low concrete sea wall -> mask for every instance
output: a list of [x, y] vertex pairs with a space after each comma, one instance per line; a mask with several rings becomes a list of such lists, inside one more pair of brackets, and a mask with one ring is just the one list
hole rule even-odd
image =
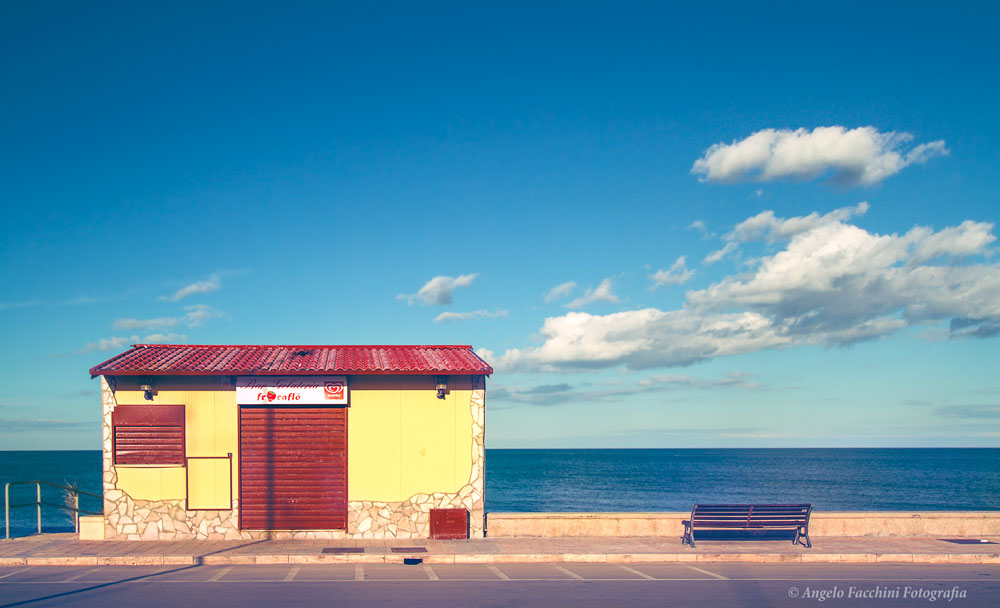
[[[964, 511], [932, 512], [824, 512], [814, 511], [810, 517], [810, 536], [836, 536], [859, 537], [882, 536], [932, 537], [987, 537], [1000, 535], [1000, 512]], [[487, 513], [487, 537], [655, 536], [681, 537], [683, 533], [682, 521], [689, 518], [691, 512], [660, 512], [656, 513]]]

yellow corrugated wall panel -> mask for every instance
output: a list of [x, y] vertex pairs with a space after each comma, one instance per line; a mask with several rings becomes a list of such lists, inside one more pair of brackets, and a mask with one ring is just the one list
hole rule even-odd
[[230, 459], [188, 459], [188, 508], [193, 510], [198, 509], [230, 509], [232, 496], [229, 489], [230, 473]]
[[350, 378], [348, 498], [353, 501], [361, 500], [394, 502], [405, 500], [417, 493], [456, 492], [467, 483], [471, 473], [472, 426], [471, 403], [471, 379], [467, 376], [452, 376], [449, 380], [449, 391], [444, 400], [437, 400], [432, 377], [355, 377]]
[[118, 480], [117, 488], [123, 491], [135, 500], [176, 500], [185, 498], [185, 467], [129, 467], [121, 466], [116, 468]]
[[231, 491], [233, 496], [237, 496], [239, 489], [237, 476], [239, 469], [238, 454], [239, 448], [238, 408], [234, 391], [215, 391], [215, 415], [216, 425], [215, 430], [216, 452], [211, 455], [222, 456], [231, 453], [233, 462], [232, 486]]
[[[145, 400], [142, 391], [138, 391], [138, 378], [122, 377], [117, 379], [116, 401], [120, 404], [185, 404], [185, 448], [187, 456], [225, 456], [229, 453], [233, 453], [233, 475], [231, 492], [234, 497], [238, 492], [238, 412], [234, 389], [226, 384], [217, 376], [199, 377], [154, 377], [154, 398], [152, 402]], [[199, 466], [193, 468], [187, 480], [188, 484], [199, 487], [199, 492], [209, 492], [209, 485], [222, 486], [212, 488], [210, 496], [228, 495], [225, 486], [229, 479], [228, 461], [221, 461], [227, 463], [225, 479], [207, 472], [207, 468]], [[179, 494], [172, 498], [184, 498], [184, 480], [182, 475]], [[146, 492], [151, 482], [139, 482], [147, 485], [137, 486], [138, 490]], [[130, 468], [131, 471], [147, 470], [152, 471], [163, 470], [156, 468]], [[142, 476], [133, 472], [129, 478], [129, 482]], [[119, 488], [124, 489], [119, 475]], [[176, 492], [176, 488], [171, 485], [171, 492]], [[145, 497], [133, 496], [133, 498], [150, 499]]]

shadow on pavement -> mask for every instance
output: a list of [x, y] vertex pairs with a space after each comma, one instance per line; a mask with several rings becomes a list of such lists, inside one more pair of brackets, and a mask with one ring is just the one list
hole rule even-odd
[[10, 608], [28, 605], [39, 602], [76, 595], [87, 592], [118, 585], [152, 578], [166, 574], [182, 572], [202, 566], [205, 557], [251, 546], [267, 541], [266, 538], [241, 545], [230, 547], [213, 552], [195, 556], [193, 564], [159, 572], [127, 578], [112, 582], [96, 584], [91, 586], [66, 592], [53, 594], [6, 604], [0, 604], [0, 608]]

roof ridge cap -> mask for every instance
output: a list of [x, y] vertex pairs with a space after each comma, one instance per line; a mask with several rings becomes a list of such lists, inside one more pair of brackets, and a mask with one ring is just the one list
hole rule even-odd
[[416, 348], [439, 349], [472, 349], [472, 345], [452, 345], [438, 344], [434, 345], [420, 344], [330, 344], [326, 345], [320, 344], [166, 344], [145, 343], [131, 345], [132, 348]]

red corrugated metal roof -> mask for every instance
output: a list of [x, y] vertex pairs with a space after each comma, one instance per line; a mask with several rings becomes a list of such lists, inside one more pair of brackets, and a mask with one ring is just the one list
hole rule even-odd
[[284, 345], [181, 345], [140, 344], [90, 369], [91, 376], [106, 375], [278, 375], [345, 374], [361, 375], [378, 374], [492, 374], [493, 369], [467, 345], [387, 346], [355, 345], [348, 346]]

